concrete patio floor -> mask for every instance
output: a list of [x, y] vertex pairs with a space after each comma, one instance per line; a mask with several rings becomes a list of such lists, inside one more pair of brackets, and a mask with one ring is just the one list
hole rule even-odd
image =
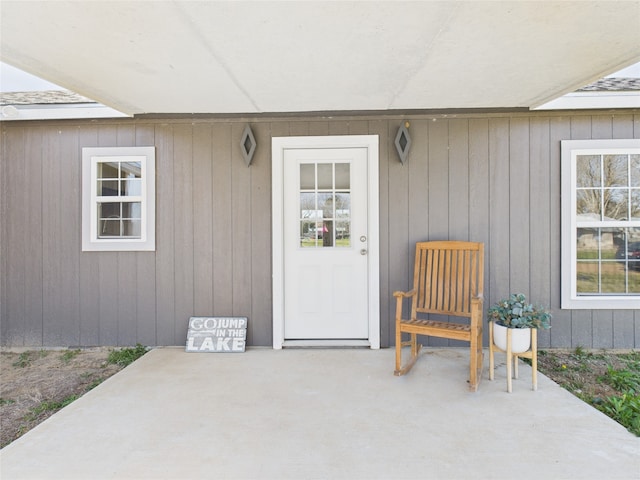
[[467, 349], [425, 349], [414, 369], [404, 377], [393, 376], [394, 349], [284, 349], [251, 348], [240, 354], [185, 353], [183, 348], [160, 348], [154, 350], [0, 451], [0, 476], [4, 479], [365, 479], [640, 479], [640, 440], [611, 419], [581, 401], [540, 374], [537, 391], [531, 391], [531, 369], [523, 363], [511, 394], [506, 393], [506, 375], [503, 356], [498, 357], [495, 381], [488, 381], [486, 356], [484, 378], [477, 393], [469, 393], [466, 386], [468, 353]]

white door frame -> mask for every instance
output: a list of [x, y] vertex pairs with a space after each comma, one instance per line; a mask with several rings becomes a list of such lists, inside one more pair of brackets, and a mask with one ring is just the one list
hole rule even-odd
[[373, 349], [378, 349], [380, 345], [379, 278], [379, 188], [378, 184], [379, 142], [377, 135], [337, 136], [272, 137], [272, 215], [273, 305], [273, 349], [282, 349], [284, 342], [284, 239], [283, 233], [284, 223], [284, 152], [288, 149], [357, 148], [367, 148], [368, 176], [368, 209], [367, 213], [368, 229], [368, 296], [369, 332], [368, 345]]

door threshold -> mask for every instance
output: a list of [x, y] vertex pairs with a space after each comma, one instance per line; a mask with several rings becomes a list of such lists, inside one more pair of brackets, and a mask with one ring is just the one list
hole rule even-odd
[[371, 344], [368, 340], [338, 339], [305, 339], [301, 340], [284, 340], [282, 344], [282, 348], [370, 348]]

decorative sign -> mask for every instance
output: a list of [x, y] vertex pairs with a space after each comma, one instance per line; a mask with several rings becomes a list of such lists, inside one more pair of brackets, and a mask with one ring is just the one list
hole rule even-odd
[[247, 323], [247, 317], [190, 317], [189, 322], [188, 331], [187, 335], [186, 352], [244, 352], [246, 343]]

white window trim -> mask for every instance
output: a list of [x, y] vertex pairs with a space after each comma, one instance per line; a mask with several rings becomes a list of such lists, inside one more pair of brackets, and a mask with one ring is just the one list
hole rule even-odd
[[[82, 149], [82, 251], [155, 251], [155, 147], [87, 147]], [[98, 161], [104, 160], [107, 157], [117, 157], [117, 161], [126, 161], [127, 158], [136, 157], [136, 161], [141, 160], [141, 235], [141, 239], [103, 238], [98, 238], [97, 225], [97, 184], [96, 177]]]
[[640, 154], [640, 139], [616, 139], [612, 140], [569, 140], [561, 142], [561, 227], [562, 231], [561, 254], [561, 309], [640, 309], [640, 295], [622, 296], [612, 296], [601, 295], [595, 296], [577, 295], [576, 269], [577, 245], [576, 197], [575, 192], [577, 174], [575, 166], [576, 155], [611, 153], [629, 153]]

